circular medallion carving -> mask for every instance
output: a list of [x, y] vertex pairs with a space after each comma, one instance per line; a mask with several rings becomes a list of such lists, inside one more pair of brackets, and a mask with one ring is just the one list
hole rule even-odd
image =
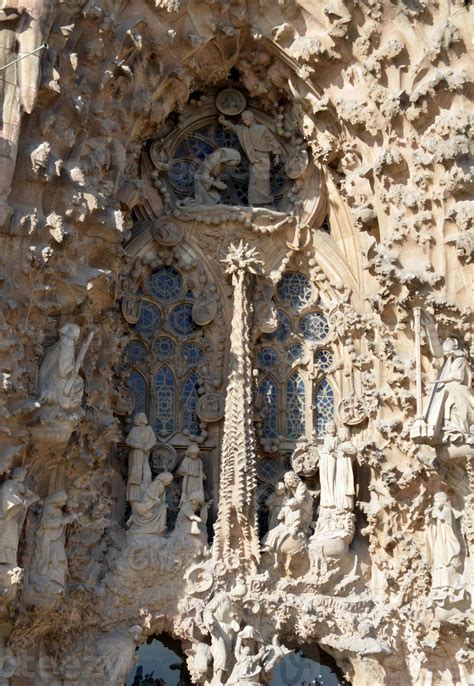
[[224, 414], [224, 401], [221, 395], [213, 393], [207, 393], [199, 399], [196, 405], [196, 413], [201, 420], [207, 422], [214, 422], [220, 420]]
[[155, 241], [163, 245], [169, 246], [173, 246], [179, 243], [183, 237], [183, 229], [179, 222], [172, 217], [167, 216], [163, 216], [152, 222], [151, 229], [152, 235]]
[[205, 292], [197, 298], [192, 307], [192, 317], [194, 322], [199, 325], [202, 326], [206, 325], [212, 322], [217, 312], [217, 302], [214, 294], [207, 292]]
[[295, 449], [291, 457], [291, 465], [293, 470], [296, 474], [308, 477], [312, 476], [316, 473], [319, 460], [318, 452], [315, 446], [306, 444], [300, 446]]
[[366, 419], [367, 415], [364, 403], [361, 397], [350, 396], [341, 400], [338, 406], [338, 413], [341, 420], [344, 424], [351, 425], [356, 425], [362, 422]]
[[213, 576], [209, 569], [198, 566], [196, 566], [189, 571], [186, 575], [186, 579], [191, 593], [203, 593], [209, 590], [213, 584]]
[[237, 89], [228, 88], [221, 91], [216, 98], [216, 107], [221, 113], [230, 116], [234, 116], [240, 114], [245, 108], [247, 104], [245, 96]]
[[172, 446], [162, 444], [157, 446], [152, 450], [151, 457], [151, 465], [154, 472], [172, 471], [176, 466], [178, 457], [176, 451]]
[[289, 156], [285, 166], [285, 170], [287, 175], [290, 179], [296, 179], [301, 177], [306, 172], [309, 162], [309, 155], [307, 150], [299, 150]]
[[122, 314], [125, 320], [130, 324], [135, 324], [139, 321], [140, 317], [141, 304], [139, 300], [133, 295], [127, 295], [122, 298], [121, 304], [121, 308]]

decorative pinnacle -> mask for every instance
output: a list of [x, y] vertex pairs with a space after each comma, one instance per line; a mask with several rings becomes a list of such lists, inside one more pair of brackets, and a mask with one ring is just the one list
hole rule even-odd
[[227, 255], [222, 261], [226, 266], [225, 270], [227, 274], [232, 275], [240, 271], [245, 271], [254, 274], [258, 273], [262, 264], [262, 261], [258, 259], [258, 252], [256, 248], [247, 243], [244, 244], [242, 239], [238, 245], [230, 244]]

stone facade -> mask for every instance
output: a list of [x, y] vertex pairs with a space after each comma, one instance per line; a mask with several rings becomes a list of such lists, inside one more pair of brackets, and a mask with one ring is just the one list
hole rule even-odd
[[273, 668], [293, 648], [318, 645], [333, 657], [347, 680], [356, 685], [468, 685], [473, 679], [468, 643], [472, 630], [472, 563], [474, 500], [474, 407], [471, 391], [473, 242], [470, 153], [472, 126], [468, 95], [471, 72], [468, 3], [455, 1], [311, 0], [133, 0], [4, 0], [1, 10], [0, 276], [0, 469], [0, 683], [15, 685], [123, 684], [139, 644], [164, 632], [181, 642], [193, 683], [210, 686], [270, 683]]

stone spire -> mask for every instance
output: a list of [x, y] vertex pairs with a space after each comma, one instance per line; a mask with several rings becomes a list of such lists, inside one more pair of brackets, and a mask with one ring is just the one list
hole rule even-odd
[[248, 297], [249, 276], [256, 273], [260, 266], [256, 250], [241, 241], [238, 246], [231, 245], [224, 261], [227, 273], [231, 275], [234, 292], [229, 371], [225, 410], [224, 432], [220, 470], [220, 490], [218, 515], [216, 523], [213, 550], [214, 559], [221, 563], [226, 571], [250, 573], [255, 571], [260, 555], [257, 522], [255, 452], [255, 441], [252, 406], [252, 369], [249, 340], [249, 319], [251, 308]]

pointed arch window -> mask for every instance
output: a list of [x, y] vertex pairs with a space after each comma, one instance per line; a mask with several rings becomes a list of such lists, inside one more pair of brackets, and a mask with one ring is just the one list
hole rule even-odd
[[200, 430], [200, 424], [199, 419], [196, 413], [196, 407], [199, 397], [199, 377], [196, 372], [192, 372], [186, 379], [183, 386], [182, 421], [183, 429], [188, 431], [192, 435], [198, 435]]
[[261, 382], [258, 390], [260, 409], [260, 413], [262, 417], [262, 436], [265, 438], [276, 438], [278, 434], [278, 411], [277, 388], [275, 383], [271, 377], [267, 376]]
[[136, 414], [140, 412], [146, 412], [146, 383], [144, 378], [140, 372], [133, 370], [129, 376], [127, 383], [127, 385], [132, 394], [134, 402], [134, 413]]
[[330, 383], [327, 379], [323, 379], [316, 388], [314, 396], [314, 426], [318, 436], [322, 436], [324, 434], [326, 423], [334, 418], [334, 392]]
[[287, 395], [286, 399], [287, 411], [287, 438], [295, 440], [305, 435], [305, 387], [304, 382], [299, 373], [295, 372], [289, 378], [287, 382]]
[[176, 386], [174, 376], [170, 369], [165, 366], [159, 369], [155, 376], [155, 419], [154, 424], [155, 432], [163, 436], [172, 433], [175, 429], [175, 392]]

